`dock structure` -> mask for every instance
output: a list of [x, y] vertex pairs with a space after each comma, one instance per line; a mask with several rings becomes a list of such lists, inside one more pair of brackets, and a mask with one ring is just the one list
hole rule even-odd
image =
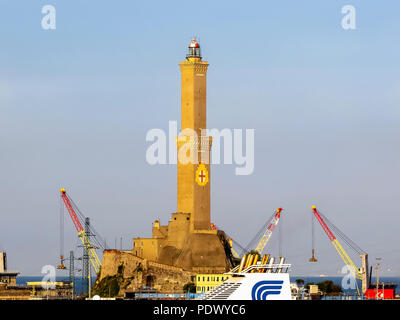
[[15, 286], [16, 286], [16, 278], [20, 272], [18, 271], [8, 270], [7, 265], [7, 257], [6, 252], [0, 252], [0, 287]]

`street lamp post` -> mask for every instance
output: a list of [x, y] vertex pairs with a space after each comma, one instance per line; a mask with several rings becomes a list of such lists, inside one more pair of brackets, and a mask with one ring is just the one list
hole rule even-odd
[[376, 258], [377, 261], [376, 266], [377, 277], [376, 288], [377, 288], [376, 291], [376, 298], [378, 301], [379, 297], [379, 268], [380, 264], [381, 263], [377, 262], [381, 260], [381, 258]]

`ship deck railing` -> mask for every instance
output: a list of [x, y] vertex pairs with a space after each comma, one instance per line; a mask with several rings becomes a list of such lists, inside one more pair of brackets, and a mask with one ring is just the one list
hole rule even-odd
[[269, 264], [265, 265], [257, 264], [256, 265], [252, 265], [248, 267], [240, 272], [238, 272], [239, 267], [236, 267], [230, 271], [225, 274], [229, 274], [234, 275], [239, 275], [249, 273], [260, 273], [261, 270], [264, 273], [287, 273], [289, 269], [291, 266], [291, 264]]

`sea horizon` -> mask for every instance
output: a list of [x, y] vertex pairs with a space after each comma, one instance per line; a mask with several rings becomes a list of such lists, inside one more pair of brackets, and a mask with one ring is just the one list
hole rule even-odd
[[[304, 280], [304, 284], [311, 283], [316, 284], [327, 280], [331, 280], [335, 285], [339, 285], [342, 289], [344, 294], [352, 294], [356, 293], [357, 289], [343, 289], [342, 285], [342, 281], [343, 277], [339, 276], [290, 276], [291, 283], [295, 283], [298, 278]], [[43, 275], [38, 276], [17, 276], [17, 285], [23, 286], [28, 282], [39, 282], [43, 280]], [[379, 281], [382, 282], [395, 284], [400, 288], [400, 277], [382, 276], [384, 277], [379, 277]], [[75, 294], [83, 294], [83, 280], [81, 276], [75, 276]], [[69, 281], [69, 276], [57, 276], [55, 281]], [[358, 287], [361, 288], [361, 281], [357, 280]], [[374, 283], [376, 278], [372, 277], [370, 282]], [[92, 283], [94, 284], [96, 277], [92, 277]]]

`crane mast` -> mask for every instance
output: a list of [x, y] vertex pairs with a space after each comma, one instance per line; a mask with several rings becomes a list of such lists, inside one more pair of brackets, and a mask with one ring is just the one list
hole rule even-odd
[[261, 255], [269, 240], [275, 228], [279, 221], [281, 213], [283, 209], [284, 208], [278, 208], [273, 216], [273, 217], [269, 224], [256, 248], [256, 251], [258, 251], [260, 255]]
[[71, 203], [71, 201], [64, 188], [60, 190], [61, 192], [61, 197], [67, 209], [71, 219], [78, 233], [78, 235], [81, 240], [84, 247], [88, 253], [90, 261], [97, 275], [100, 268], [101, 264], [100, 260], [95, 250], [93, 245], [91, 243], [87, 233], [84, 229], [81, 222], [78, 217]]

